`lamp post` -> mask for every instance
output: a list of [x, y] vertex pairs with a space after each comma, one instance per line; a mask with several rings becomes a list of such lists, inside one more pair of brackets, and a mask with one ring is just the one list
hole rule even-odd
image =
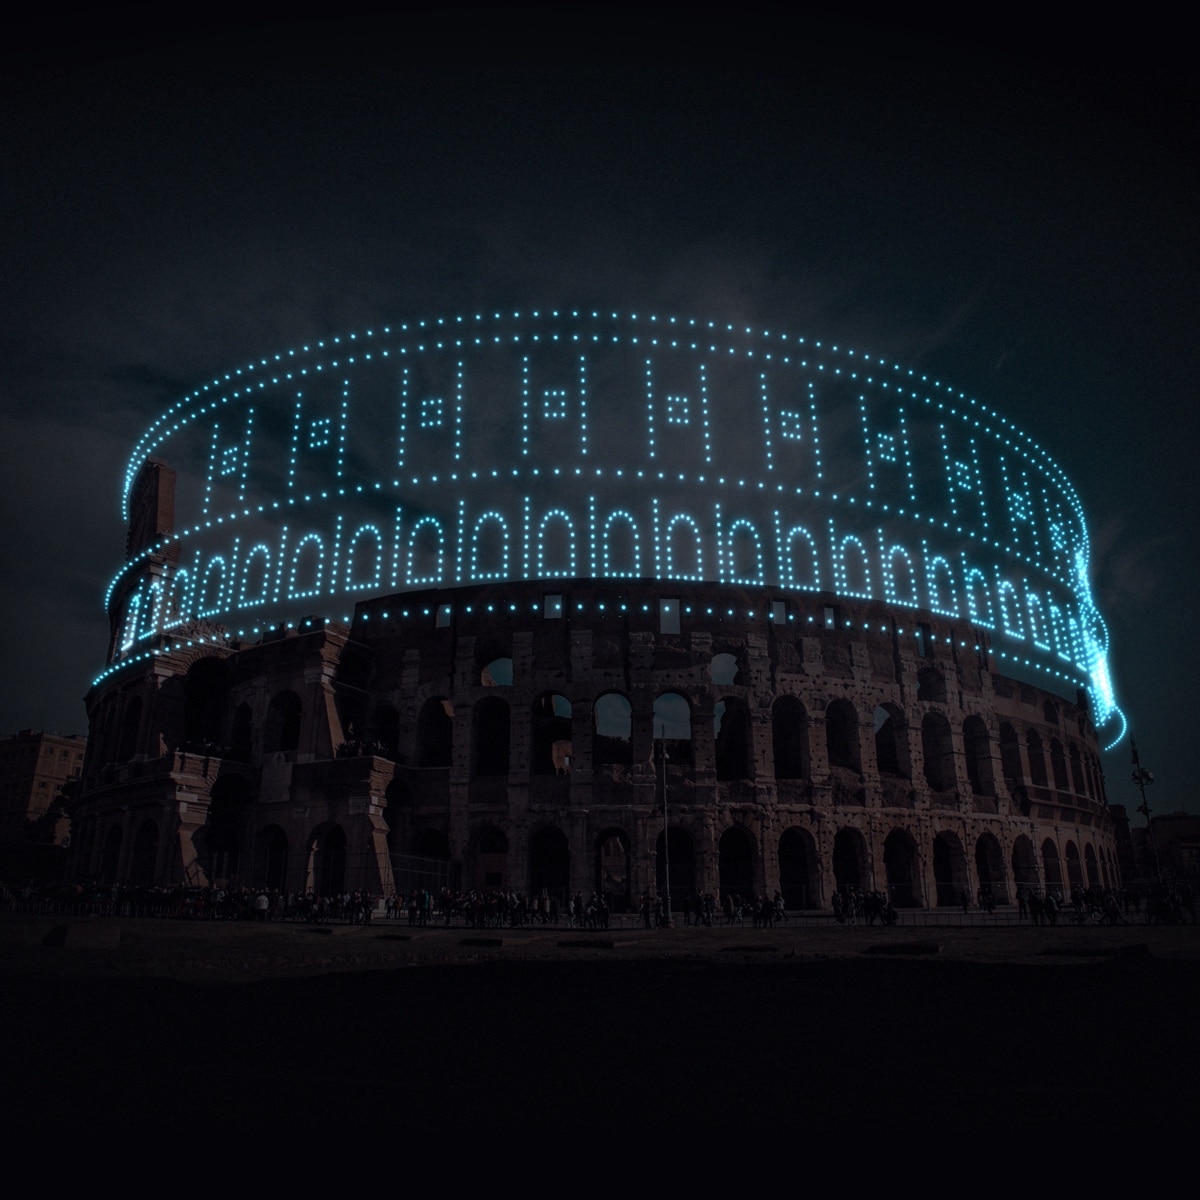
[[1139, 786], [1142, 802], [1137, 811], [1145, 816], [1147, 823], [1147, 831], [1155, 880], [1161, 882], [1161, 873], [1153, 830], [1150, 820], [1151, 810], [1147, 804], [1146, 785], [1154, 782], [1153, 772], [1141, 766], [1135, 740], [1130, 736], [1133, 763], [1132, 780]]
[[664, 870], [663, 876], [664, 892], [664, 926], [670, 928], [672, 923], [669, 866], [669, 835], [667, 777], [667, 754], [664, 723], [660, 728], [660, 765], [663, 820], [663, 848]]

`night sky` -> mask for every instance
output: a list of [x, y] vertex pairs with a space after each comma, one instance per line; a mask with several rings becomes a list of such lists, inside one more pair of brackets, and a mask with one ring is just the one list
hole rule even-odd
[[[723, 27], [693, 10], [588, 9], [413, 14], [383, 25], [347, 9], [337, 24], [197, 26], [186, 39], [109, 16], [92, 28], [51, 29], [0, 52], [0, 305], [0, 439], [6, 528], [0, 546], [7, 656], [0, 696], [0, 729], [85, 730], [84, 695], [106, 652], [103, 590], [124, 555], [119, 486], [131, 444], [156, 413], [213, 375], [303, 341], [406, 320], [488, 310], [586, 306], [742, 322], [849, 345], [950, 383], [1011, 418], [1055, 455], [1083, 497], [1092, 539], [1092, 588], [1108, 626], [1117, 697], [1157, 781], [1149, 799], [1156, 812], [1199, 808], [1193, 781], [1196, 559], [1198, 160], [1196, 83], [1143, 34], [990, 34], [986, 42], [961, 30], [802, 22], [743, 6]], [[1110, 801], [1135, 805], [1127, 744], [1105, 758]]]

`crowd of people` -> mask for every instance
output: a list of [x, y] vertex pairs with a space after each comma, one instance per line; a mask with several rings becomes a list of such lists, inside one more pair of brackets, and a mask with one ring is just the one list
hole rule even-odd
[[[82, 912], [118, 916], [146, 916], [269, 922], [342, 923], [405, 922], [412, 927], [459, 925], [476, 929], [550, 925], [581, 929], [608, 929], [614, 905], [603, 892], [573, 893], [559, 899], [547, 890], [532, 895], [509, 889], [468, 890], [416, 887], [382, 897], [362, 890], [323, 895], [312, 890], [290, 891], [267, 887], [205, 887], [181, 885], [173, 888], [111, 884], [0, 885], [0, 908], [31, 912]], [[1017, 918], [1041, 926], [1064, 924], [1197, 924], [1196, 887], [1187, 880], [1117, 889], [1075, 886], [1067, 898], [1061, 889], [1021, 886], [1017, 891]], [[646, 890], [633, 908], [643, 928], [662, 928], [674, 924], [702, 927], [718, 925], [770, 928], [789, 919], [783, 894], [748, 896], [694, 892], [669, 912], [663, 896]], [[895, 925], [900, 917], [887, 892], [846, 887], [832, 893], [832, 914], [837, 925]], [[998, 905], [990, 889], [981, 888], [973, 901], [981, 912], [994, 914]], [[963, 889], [958, 895], [964, 915], [970, 913], [973, 897]]]

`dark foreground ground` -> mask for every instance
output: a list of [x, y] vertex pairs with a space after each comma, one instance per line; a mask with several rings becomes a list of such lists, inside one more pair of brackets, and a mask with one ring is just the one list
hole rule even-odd
[[89, 1127], [205, 1133], [378, 1131], [429, 1134], [565, 1133], [646, 1136], [674, 1132], [744, 1138], [767, 1133], [868, 1137], [875, 1132], [1085, 1135], [1094, 1143], [1135, 1134], [1176, 1137], [1200, 1128], [1200, 932], [1196, 928], [687, 930], [585, 934], [566, 930], [489, 932], [372, 927], [335, 930], [153, 921], [79, 923], [0, 917], [0, 1009], [6, 1016], [4, 1128]]

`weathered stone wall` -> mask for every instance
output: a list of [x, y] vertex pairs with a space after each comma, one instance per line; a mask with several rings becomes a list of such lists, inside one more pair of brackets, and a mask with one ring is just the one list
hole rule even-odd
[[[115, 673], [88, 697], [92, 731], [81, 799], [74, 874], [133, 880], [392, 890], [410, 856], [444, 858], [453, 885], [555, 892], [607, 890], [618, 906], [658, 888], [665, 779], [673, 892], [784, 893], [790, 904], [823, 908], [836, 888], [889, 889], [898, 903], [947, 904], [986, 885], [1002, 901], [1015, 899], [1016, 888], [1117, 883], [1113, 835], [1087, 706], [996, 674], [982, 632], [932, 615], [824, 596], [686, 583], [556, 581], [393, 596], [360, 604], [351, 629], [321, 623], [279, 632], [252, 646], [165, 647], [150, 667]], [[661, 616], [662, 600], [678, 601], [678, 633]], [[598, 729], [598, 701], [604, 723], [628, 706], [627, 725]], [[657, 753], [666, 721], [691, 724], [666, 730], [666, 767]]]

